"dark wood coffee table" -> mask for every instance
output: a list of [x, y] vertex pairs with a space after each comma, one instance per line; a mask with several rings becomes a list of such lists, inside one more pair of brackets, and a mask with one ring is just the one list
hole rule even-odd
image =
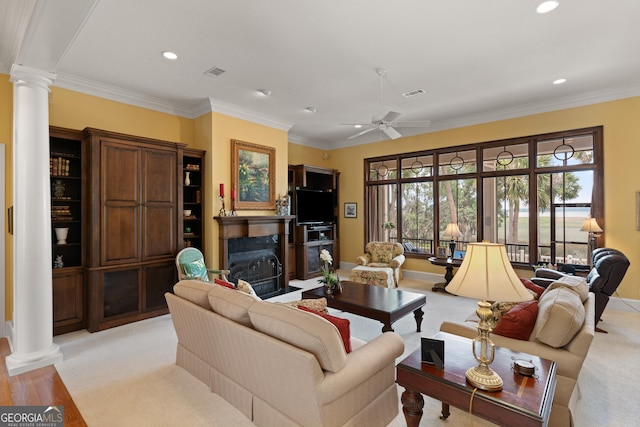
[[[401, 398], [407, 426], [417, 427], [422, 416], [424, 401], [421, 394], [425, 394], [442, 402], [442, 419], [449, 417], [449, 404], [503, 426], [547, 426], [551, 410], [556, 384], [556, 366], [555, 362], [535, 356], [510, 350], [505, 348], [496, 347], [495, 358], [490, 367], [502, 377], [504, 383], [502, 391], [496, 392], [474, 391], [474, 387], [466, 382], [465, 374], [467, 369], [478, 364], [472, 353], [471, 340], [451, 334], [440, 332], [434, 338], [445, 340], [445, 357], [443, 370], [439, 370], [433, 365], [421, 362], [421, 352], [419, 348], [397, 365], [397, 383], [405, 388]], [[512, 369], [513, 359], [523, 359], [531, 362], [536, 366], [535, 377], [529, 377], [516, 374]]]
[[382, 332], [393, 331], [391, 326], [394, 322], [412, 312], [415, 318], [418, 332], [420, 332], [423, 315], [422, 307], [426, 304], [426, 297], [422, 294], [401, 290], [384, 288], [377, 286], [346, 281], [342, 281], [343, 288], [342, 292], [327, 297], [325, 287], [320, 287], [302, 292], [302, 298], [305, 299], [326, 297], [328, 307], [348, 312], [379, 321], [383, 323]]

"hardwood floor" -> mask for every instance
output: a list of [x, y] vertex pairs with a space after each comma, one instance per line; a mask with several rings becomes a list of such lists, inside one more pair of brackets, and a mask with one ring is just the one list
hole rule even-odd
[[0, 338], [0, 406], [29, 405], [46, 406], [64, 406], [65, 427], [87, 426], [67, 389], [53, 365], [10, 377], [7, 372], [5, 359], [11, 353], [7, 338]]

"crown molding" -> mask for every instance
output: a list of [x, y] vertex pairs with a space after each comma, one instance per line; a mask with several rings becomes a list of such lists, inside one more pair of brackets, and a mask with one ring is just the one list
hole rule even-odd
[[211, 97], [209, 97], [198, 104], [192, 111], [195, 117], [198, 117], [209, 112], [213, 112], [227, 115], [254, 123], [263, 125], [288, 132], [294, 123], [282, 122], [242, 108], [234, 104], [224, 102]]
[[141, 94], [142, 93], [127, 90], [114, 86], [84, 79], [68, 74], [59, 74], [55, 86], [106, 99], [170, 114], [187, 118], [195, 118], [192, 114], [192, 107], [185, 105], [179, 105], [170, 103], [164, 99]]

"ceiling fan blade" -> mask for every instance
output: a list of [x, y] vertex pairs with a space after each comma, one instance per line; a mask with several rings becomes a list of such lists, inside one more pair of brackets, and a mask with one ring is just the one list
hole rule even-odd
[[430, 127], [431, 125], [431, 121], [426, 120], [428, 121], [407, 121], [393, 122], [393, 126], [396, 127], [408, 127], [423, 128]]
[[382, 119], [383, 122], [392, 122], [394, 121], [402, 115], [402, 114], [397, 112], [391, 111], [389, 111]]
[[383, 132], [393, 140], [401, 137], [402, 135], [392, 127], [387, 127], [380, 130], [384, 131]]
[[348, 137], [347, 139], [352, 139], [361, 136], [374, 130], [376, 128], [372, 127], [368, 129], [366, 129], [354, 135]]

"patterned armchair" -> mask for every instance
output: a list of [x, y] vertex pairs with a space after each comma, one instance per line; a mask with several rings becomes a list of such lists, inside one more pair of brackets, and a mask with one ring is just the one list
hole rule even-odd
[[364, 254], [358, 257], [356, 261], [358, 266], [353, 269], [350, 274], [350, 281], [371, 284], [379, 286], [392, 288], [397, 287], [401, 276], [401, 267], [405, 260], [404, 249], [401, 243], [381, 242], [374, 241], [366, 244]]
[[218, 274], [222, 280], [227, 281], [226, 275], [230, 274], [230, 270], [218, 270], [208, 269], [205, 264], [203, 255], [197, 248], [189, 247], [181, 250], [177, 255], [175, 261], [179, 280], [198, 280], [206, 282], [211, 282], [210, 274]]

